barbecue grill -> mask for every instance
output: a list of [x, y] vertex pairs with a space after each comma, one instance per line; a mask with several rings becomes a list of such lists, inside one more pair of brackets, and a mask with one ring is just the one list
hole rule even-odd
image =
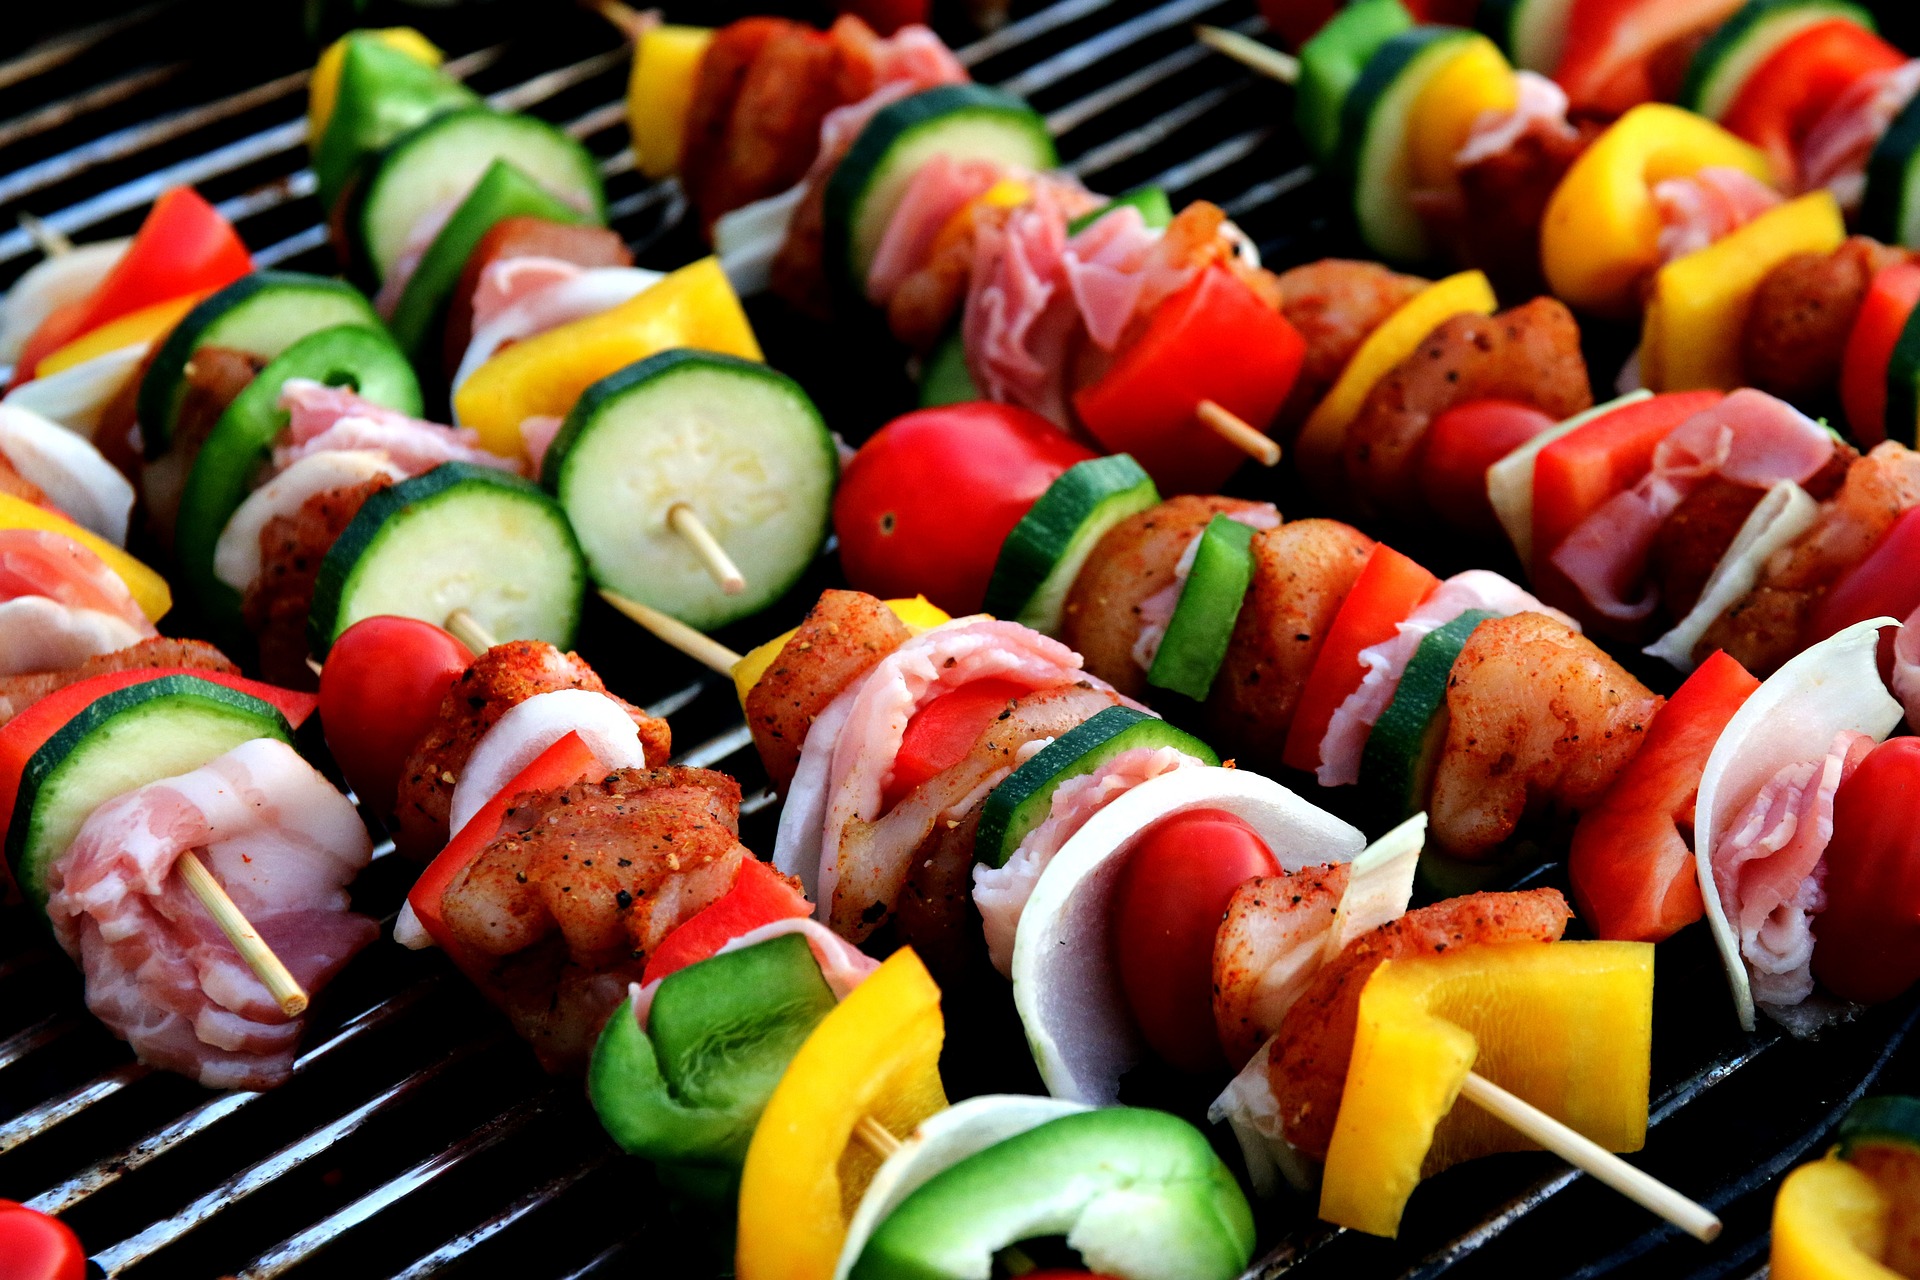
[[[376, 944], [321, 996], [294, 1080], [273, 1094], [215, 1094], [140, 1065], [83, 1010], [78, 972], [22, 910], [0, 911], [0, 1194], [66, 1217], [107, 1276], [181, 1277], [722, 1275], [729, 1267], [725, 1235], [670, 1198], [602, 1136], [576, 1082], [548, 1080], [503, 1022], [438, 956]], [[1494, 1157], [1446, 1173], [1416, 1195], [1397, 1243], [1323, 1227], [1298, 1200], [1263, 1208], [1259, 1277], [1750, 1276], [1765, 1274], [1766, 1223], [1780, 1174], [1819, 1149], [1853, 1098], [1920, 1080], [1909, 1036], [1920, 1002], [1909, 998], [1830, 1031], [1816, 1044], [1738, 1032], [1709, 940], [1699, 929], [1661, 948], [1651, 1138], [1638, 1163], [1719, 1211], [1728, 1229], [1716, 1246], [1699, 1246], [1544, 1154]], [[261, 265], [330, 271], [324, 219], [304, 157], [304, 90], [312, 55], [288, 6], [168, 0], [132, 8], [68, 4], [51, 13], [15, 0], [0, 87], [0, 284], [9, 283], [40, 256], [18, 213], [79, 241], [129, 232], [162, 189], [192, 182], [238, 225]], [[1069, 169], [1100, 190], [1157, 182], [1180, 202], [1204, 196], [1224, 206], [1277, 266], [1350, 247], [1352, 234], [1286, 125], [1286, 93], [1189, 41], [1192, 22], [1259, 29], [1245, 0], [1059, 0], [1016, 6], [1012, 22], [982, 39], [945, 31], [975, 76], [1025, 96], [1047, 116]], [[499, 0], [452, 11], [403, 12], [449, 52], [453, 69], [494, 102], [560, 122], [602, 160], [615, 225], [647, 266], [676, 266], [702, 251], [676, 186], [645, 182], [624, 147], [625, 48], [611, 27], [570, 5]], [[618, 692], [671, 720], [682, 763], [720, 767], [743, 780], [747, 844], [770, 849], [776, 808], [728, 686], [601, 610], [590, 614], [579, 645]], [[753, 315], [774, 362], [806, 382], [836, 427], [853, 439], [906, 404], [905, 376], [883, 342], [833, 341], [759, 301]], [[949, 1037], [953, 1091], [1038, 1087], [1008, 1013], [951, 1009]], [[392, 921], [413, 869], [382, 858], [355, 886], [359, 908]], [[749, 633], [723, 637], [742, 647], [792, 621], [833, 571], [827, 565]], [[690, 3], [682, 17], [710, 23], [737, 15]], [[1561, 883], [1551, 864], [1531, 880]]]

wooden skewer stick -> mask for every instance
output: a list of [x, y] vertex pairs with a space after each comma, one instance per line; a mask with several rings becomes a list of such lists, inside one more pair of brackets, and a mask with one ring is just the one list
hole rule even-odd
[[600, 593], [608, 604], [658, 638], [717, 673], [730, 676], [733, 669], [741, 659], [740, 655], [692, 627], [650, 606], [603, 589]]
[[1596, 1144], [1577, 1131], [1478, 1074], [1469, 1073], [1461, 1095], [1514, 1128], [1533, 1141], [1701, 1241], [1710, 1243], [1720, 1235], [1723, 1223], [1711, 1211]]
[[287, 1017], [297, 1017], [309, 1007], [309, 996], [273, 950], [269, 947], [219, 882], [194, 852], [188, 850], [175, 863], [186, 884], [205, 907], [251, 970], [267, 989]]
[[597, 13], [625, 35], [629, 40], [636, 41], [649, 30], [661, 23], [662, 15], [659, 9], [638, 10], [620, 0], [581, 0], [585, 6]]
[[24, 211], [18, 215], [18, 225], [28, 235], [47, 258], [56, 258], [71, 252], [74, 247], [72, 241], [63, 233], [35, 215]]
[[1202, 24], [1194, 27], [1196, 38], [1222, 54], [1261, 74], [1285, 84], [1294, 84], [1300, 75], [1300, 63], [1298, 59], [1239, 32], [1215, 26]]
[[686, 542], [724, 594], [731, 596], [743, 593], [747, 584], [744, 574], [689, 504], [682, 502], [671, 505], [667, 514], [667, 526]]
[[874, 1117], [867, 1115], [860, 1118], [853, 1130], [853, 1138], [883, 1160], [889, 1158], [904, 1145]]
[[1196, 407], [1195, 416], [1212, 431], [1265, 467], [1277, 466], [1282, 452], [1280, 444], [1219, 404], [1209, 399], [1202, 399]]
[[319, 677], [323, 675], [323, 663], [310, 656], [305, 659], [307, 666], [314, 676]]
[[459, 608], [450, 613], [444, 623], [444, 628], [476, 655], [494, 647], [497, 642], [491, 632], [465, 608]]

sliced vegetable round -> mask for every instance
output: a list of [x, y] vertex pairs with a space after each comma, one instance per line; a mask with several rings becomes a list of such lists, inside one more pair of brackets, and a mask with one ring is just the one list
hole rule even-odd
[[373, 307], [358, 291], [338, 280], [298, 273], [263, 271], [246, 276], [204, 300], [187, 315], [160, 346], [140, 386], [137, 410], [149, 458], [165, 453], [186, 388], [185, 368], [197, 351], [207, 347], [232, 348], [269, 361], [309, 334], [344, 324], [380, 330], [384, 327]]
[[1840, 1123], [1836, 1134], [1842, 1159], [1850, 1159], [1857, 1150], [1868, 1146], [1891, 1145], [1920, 1150], [1920, 1098], [1901, 1095], [1867, 1097], [1855, 1103]]
[[278, 405], [283, 384], [294, 377], [350, 388], [366, 399], [413, 416], [423, 412], [420, 386], [406, 358], [382, 329], [346, 324], [316, 331], [296, 341], [265, 367], [230, 404], [198, 451], [186, 483], [175, 528], [175, 552], [188, 585], [204, 610], [215, 620], [237, 619], [240, 595], [214, 573], [215, 548], [221, 534], [253, 486], [258, 469], [289, 420], [289, 413]]
[[1178, 692], [1196, 700], [1205, 700], [1221, 665], [1252, 577], [1253, 565], [1251, 542], [1255, 530], [1224, 515], [1215, 515], [1200, 535], [1192, 566], [1147, 677], [1149, 685]]
[[1117, 704], [1101, 711], [1049, 743], [993, 789], [982, 806], [974, 844], [976, 860], [996, 867], [1004, 865], [1024, 839], [1048, 817], [1054, 792], [1072, 778], [1091, 773], [1122, 752], [1139, 747], [1172, 747], [1211, 765], [1219, 764], [1219, 756], [1205, 743], [1161, 719]]
[[860, 293], [884, 232], [911, 179], [931, 156], [943, 154], [957, 160], [982, 159], [1033, 171], [1051, 169], [1059, 163], [1053, 140], [1044, 119], [1015, 96], [979, 84], [956, 84], [930, 89], [885, 106], [869, 121], [832, 174], [825, 192], [825, 255], [829, 280], [843, 280]]
[[1920, 97], [1902, 109], [1878, 140], [1868, 160], [1866, 186], [1858, 218], [1858, 231], [1888, 243], [1909, 247], [1920, 246]]
[[48, 870], [67, 850], [88, 816], [104, 802], [153, 781], [190, 772], [245, 742], [265, 736], [291, 743], [293, 730], [274, 706], [233, 688], [191, 676], [175, 675], [116, 689], [92, 701], [35, 751], [23, 770], [7, 836], [7, 855], [17, 883], [33, 902], [45, 908]]
[[375, 163], [349, 217], [357, 245], [376, 279], [385, 280], [421, 218], [438, 206], [461, 200], [497, 160], [507, 159], [526, 176], [590, 221], [605, 222], [605, 202], [598, 166], [589, 152], [567, 134], [536, 118], [473, 108], [437, 116], [398, 138]]
[[1477, 609], [1467, 611], [1425, 636], [1405, 668], [1393, 699], [1371, 729], [1362, 758], [1362, 782], [1399, 805], [1402, 817], [1424, 809], [1448, 724], [1446, 693], [1452, 666], [1475, 628], [1495, 614]]
[[[782, 595], [812, 563], [826, 535], [839, 465], [832, 438], [816, 408], [794, 381], [762, 364], [711, 352], [675, 348], [628, 367], [588, 387], [545, 456], [544, 479], [573, 523], [594, 580], [607, 589], [654, 606], [697, 628], [712, 629], [755, 613]], [[684, 503], [737, 563], [748, 584], [741, 594], [725, 595], [684, 538], [669, 526], [670, 512]]]
[[1916, 317], [1920, 317], [1920, 306], [1916, 306], [1908, 315], [1889, 355], [1885, 375], [1885, 396], [1882, 422], [1884, 437], [1911, 448], [1920, 434], [1920, 323], [1916, 323]]
[[330, 210], [359, 162], [427, 119], [450, 110], [482, 105], [477, 95], [439, 69], [437, 57], [423, 60], [421, 49], [395, 31], [362, 30], [349, 33], [341, 42], [332, 108], [317, 137], [311, 139], [313, 167], [323, 207]]
[[372, 495], [328, 552], [318, 572], [308, 631], [316, 655], [324, 655], [340, 632], [365, 617], [389, 613], [443, 624], [455, 610], [465, 609], [497, 640], [538, 639], [568, 648], [577, 625], [587, 570], [579, 546], [560, 506], [537, 487], [505, 472], [453, 461]]
[[1494, 40], [1517, 68], [1550, 76], [1557, 67], [1566, 46], [1567, 26], [1574, 0], [1484, 0], [1475, 18], [1475, 26]]
[[1076, 463], [1055, 480], [1007, 536], [993, 570], [983, 606], [985, 612], [1016, 621], [1050, 635], [1058, 634], [1067, 595], [1100, 538], [1121, 520], [1156, 504], [1160, 496], [1151, 478], [1129, 455], [1117, 454]]
[[1809, 27], [1840, 16], [1871, 32], [1875, 29], [1874, 19], [1865, 9], [1846, 0], [1749, 0], [1705, 41], [1691, 58], [1678, 98], [1679, 104], [1716, 121], [1723, 118], [1750, 77], [1772, 54]]

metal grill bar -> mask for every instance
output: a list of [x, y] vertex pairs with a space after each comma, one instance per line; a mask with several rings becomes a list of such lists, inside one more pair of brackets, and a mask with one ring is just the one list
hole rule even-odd
[[1116, 53], [1133, 46], [1144, 38], [1165, 32], [1220, 6], [1223, 0], [1173, 0], [1166, 4], [1113, 27], [1031, 67], [1000, 86], [1017, 96], [1026, 97], [1049, 85], [1086, 70]]
[[67, 64], [113, 36], [146, 22], [172, 6], [177, 0], [162, 1], [45, 41], [16, 58], [0, 64], [0, 89], [8, 88]]
[[132, 1061], [87, 1083], [15, 1116], [0, 1126], [0, 1155], [10, 1151], [150, 1075], [154, 1069]]
[[77, 1019], [65, 1014], [54, 1014], [46, 1017], [8, 1038], [0, 1042], [0, 1069], [4, 1069], [68, 1034], [79, 1024]]
[[395, 1275], [394, 1280], [424, 1280], [541, 1208], [559, 1199], [565, 1192], [612, 1162], [614, 1153], [604, 1152], [568, 1171], [549, 1180], [520, 1197], [482, 1224], [454, 1238]]
[[1203, 118], [1230, 98], [1248, 88], [1248, 81], [1213, 88], [1154, 120], [1086, 153], [1066, 166], [1069, 172], [1084, 179], [1138, 156], [1165, 141], [1177, 131]]

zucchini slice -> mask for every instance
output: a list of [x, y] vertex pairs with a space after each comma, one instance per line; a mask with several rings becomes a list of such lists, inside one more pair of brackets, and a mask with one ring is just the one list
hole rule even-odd
[[537, 486], [508, 473], [463, 462], [450, 462], [376, 493], [367, 501], [321, 562], [309, 619], [309, 634], [315, 655], [324, 655], [339, 633], [364, 617], [388, 613], [440, 623], [463, 607], [498, 640], [539, 639], [567, 649], [577, 628], [586, 574], [580, 548], [559, 506]]
[[330, 211], [361, 160], [389, 144], [394, 138], [434, 116], [452, 110], [483, 105], [478, 96], [438, 68], [384, 41], [371, 30], [350, 33], [343, 53], [334, 107], [321, 137], [312, 141], [312, 163], [322, 208]]
[[1156, 717], [1118, 705], [1106, 708], [1049, 743], [993, 789], [982, 806], [974, 844], [975, 860], [995, 867], [1004, 866], [1023, 840], [1048, 817], [1054, 792], [1069, 779], [1091, 773], [1122, 752], [1138, 747], [1173, 747], [1210, 765], [1219, 765], [1219, 756], [1206, 743]]
[[1446, 697], [1451, 668], [1475, 628], [1497, 614], [1473, 608], [1425, 636], [1405, 668], [1394, 697], [1371, 729], [1362, 756], [1361, 783], [1397, 805], [1396, 817], [1405, 817], [1424, 809], [1449, 722]]
[[1717, 121], [1723, 118], [1750, 77], [1771, 55], [1810, 26], [1835, 18], [1845, 18], [1872, 32], [1876, 29], [1872, 16], [1865, 9], [1846, 0], [1749, 0], [1705, 41], [1690, 59], [1677, 104]]
[[107, 801], [148, 783], [190, 772], [247, 741], [268, 736], [292, 744], [292, 730], [277, 708], [249, 694], [189, 675], [172, 675], [112, 690], [91, 703], [37, 749], [24, 766], [7, 836], [7, 858], [22, 891], [43, 910], [47, 899], [47, 870], [64, 854], [90, 814]]
[[420, 219], [432, 210], [462, 200], [496, 160], [504, 159], [587, 220], [604, 226], [606, 209], [599, 168], [591, 154], [569, 135], [534, 117], [501, 113], [482, 107], [450, 112], [433, 118], [398, 138], [373, 164], [348, 220], [355, 239], [356, 257], [368, 264], [375, 279], [384, 281]]
[[319, 330], [347, 324], [383, 331], [384, 325], [366, 298], [343, 281], [301, 273], [261, 271], [240, 279], [197, 304], [162, 342], [139, 387], [137, 409], [148, 458], [158, 458], [167, 451], [186, 388], [184, 369], [201, 348], [218, 347], [239, 350], [268, 361], [277, 357], [299, 340]]
[[1057, 151], [1044, 119], [1022, 101], [1002, 91], [971, 83], [939, 86], [882, 107], [865, 126], [830, 177], [824, 195], [826, 279], [844, 281], [863, 297], [866, 276], [887, 226], [909, 182], [931, 156], [944, 153], [957, 160], [985, 159], [1035, 171], [1057, 167]]
[[[651, 605], [697, 628], [714, 629], [759, 611], [783, 595], [811, 565], [826, 538], [839, 463], [831, 435], [817, 409], [796, 383], [766, 365], [712, 352], [676, 348], [629, 366], [595, 383], [581, 396], [546, 455], [543, 479], [574, 525], [594, 581], [602, 587]], [[725, 595], [688, 544], [668, 525], [671, 510], [682, 503], [691, 508], [741, 570], [747, 587], [738, 595]]]
[[1841, 1158], [1851, 1160], [1855, 1153], [1869, 1147], [1901, 1147], [1920, 1155], [1920, 1098], [1901, 1095], [1884, 1095], [1861, 1099], [1850, 1108], [1838, 1127], [1837, 1137]]
[[1885, 439], [1913, 448], [1920, 433], [1920, 325], [1914, 317], [1920, 316], [1920, 307], [1906, 321], [1889, 357], [1885, 378], [1886, 393], [1883, 412]]
[[329, 385], [349, 387], [369, 400], [415, 417], [423, 411], [419, 384], [406, 358], [383, 330], [343, 324], [306, 335], [273, 360], [229, 405], [199, 450], [187, 480], [175, 526], [175, 553], [187, 585], [209, 618], [220, 623], [237, 623], [240, 597], [214, 573], [214, 553], [220, 534], [253, 487], [256, 474], [290, 418], [278, 404], [282, 386], [290, 378], [306, 378]]
[[1875, 145], [1868, 162], [1866, 186], [1858, 221], [1860, 233], [1903, 247], [1920, 246], [1920, 97], [1916, 97], [1897, 115]]
[[1557, 68], [1565, 48], [1568, 24], [1574, 0], [1484, 0], [1476, 14], [1474, 26], [1494, 40], [1517, 68], [1550, 76]]
[[1179, 692], [1198, 701], [1205, 699], [1222, 663], [1252, 577], [1253, 559], [1250, 547], [1255, 530], [1224, 515], [1215, 515], [1200, 535], [1192, 566], [1146, 680], [1150, 685]]
[[1100, 539], [1118, 522], [1161, 501], [1151, 477], [1127, 454], [1117, 454], [1079, 462], [1058, 477], [1007, 535], [994, 566], [982, 610], [1017, 622], [1049, 635], [1058, 635], [1068, 592]]

